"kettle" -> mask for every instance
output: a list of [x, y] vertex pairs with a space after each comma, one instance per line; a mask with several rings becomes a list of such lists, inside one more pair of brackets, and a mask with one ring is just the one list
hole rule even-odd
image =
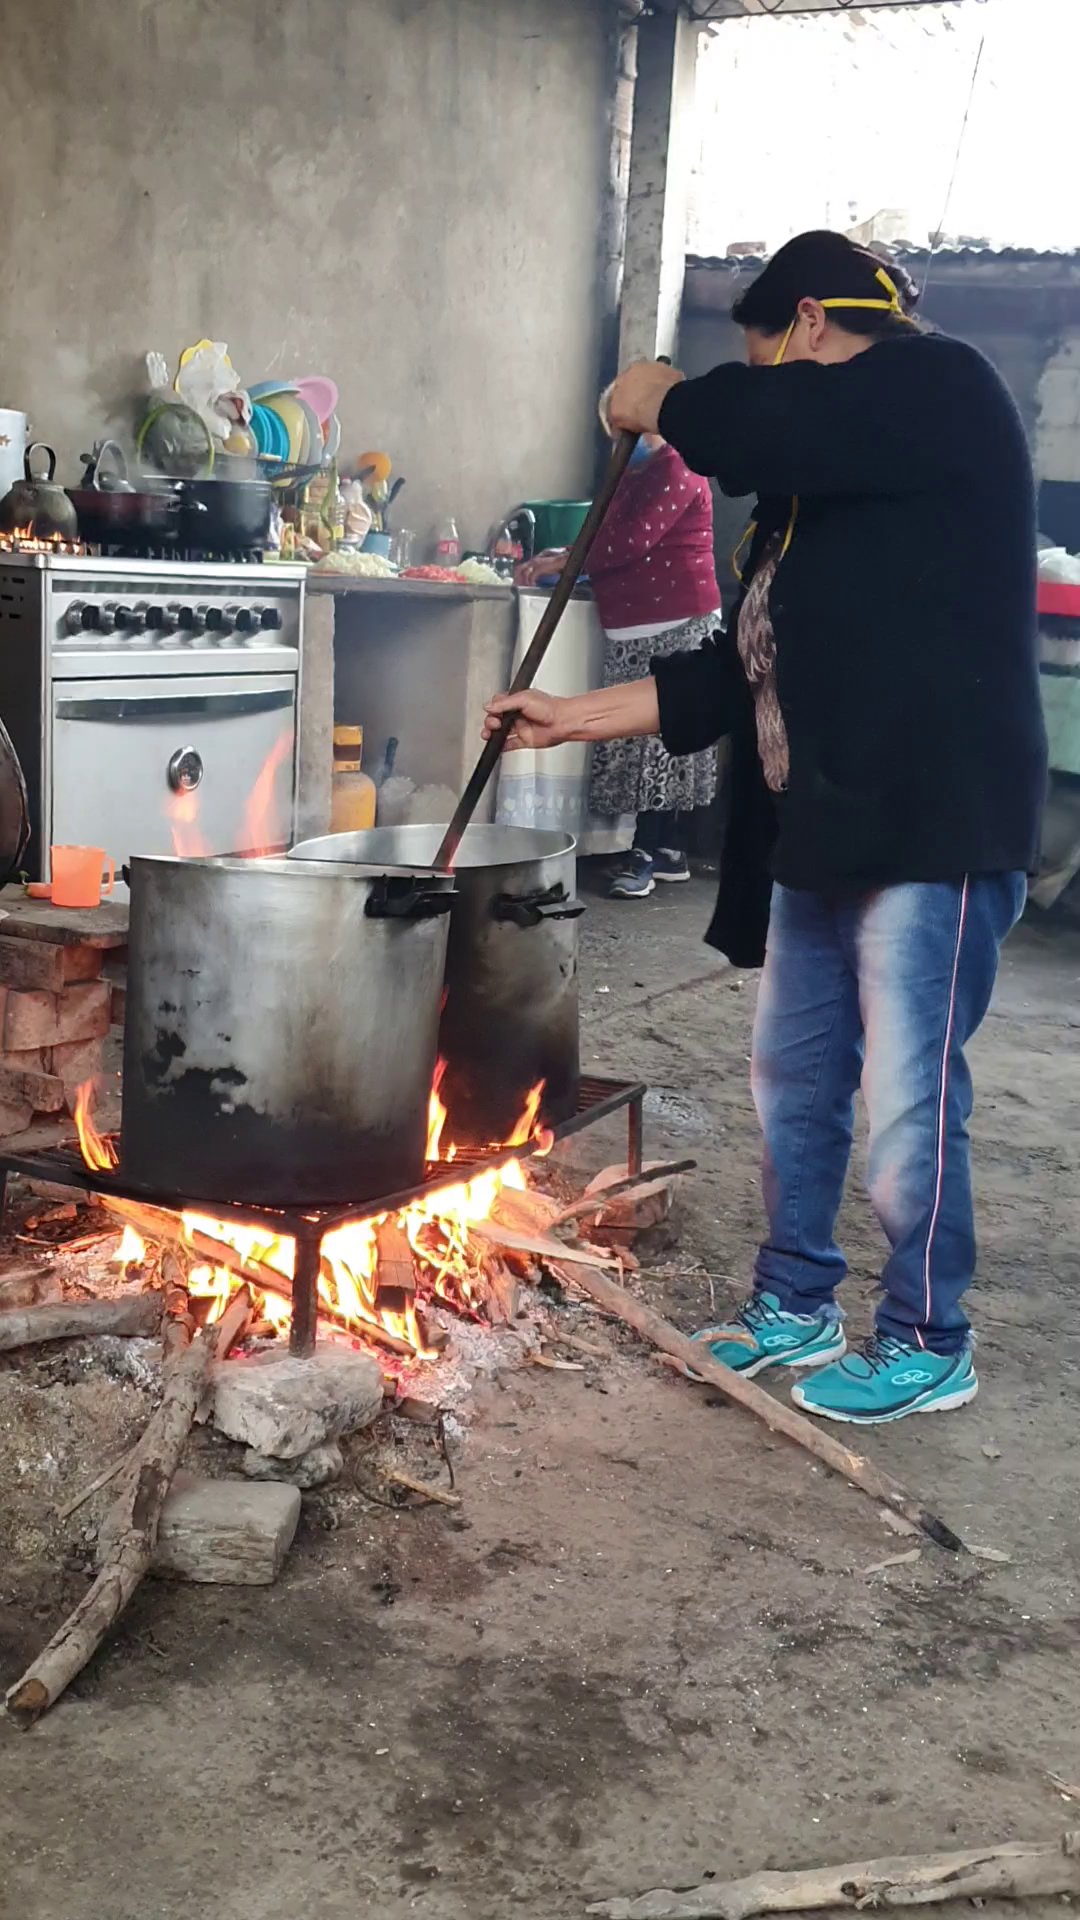
[[[74, 543], [78, 537], [78, 521], [75, 509], [62, 486], [55, 481], [56, 453], [44, 443], [33, 443], [26, 451], [24, 462], [25, 478], [16, 482], [0, 503], [0, 531], [12, 533], [18, 530], [37, 539], [57, 538]], [[48, 472], [43, 478], [35, 475], [32, 464], [34, 454], [40, 450], [48, 455]]]

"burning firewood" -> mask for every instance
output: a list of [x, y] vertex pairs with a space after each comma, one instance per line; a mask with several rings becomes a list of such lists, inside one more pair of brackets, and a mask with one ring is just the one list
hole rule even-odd
[[375, 1238], [377, 1250], [377, 1288], [379, 1298], [385, 1292], [394, 1290], [407, 1296], [416, 1293], [417, 1276], [413, 1250], [407, 1234], [396, 1219], [386, 1219], [375, 1226]]
[[51, 1707], [88, 1662], [129, 1601], [152, 1560], [161, 1511], [206, 1384], [214, 1349], [214, 1331], [210, 1328], [167, 1358], [163, 1375], [163, 1396], [123, 1472], [120, 1488], [99, 1533], [99, 1572], [87, 1594], [7, 1696], [7, 1711], [21, 1727], [29, 1727]]
[[551, 1221], [553, 1227], [572, 1220], [581, 1220], [593, 1217], [599, 1222], [613, 1201], [634, 1202], [660, 1193], [676, 1177], [696, 1169], [697, 1161], [689, 1158], [677, 1162], [656, 1165], [645, 1170], [644, 1174], [614, 1180], [604, 1186], [594, 1183], [585, 1195], [555, 1213]]

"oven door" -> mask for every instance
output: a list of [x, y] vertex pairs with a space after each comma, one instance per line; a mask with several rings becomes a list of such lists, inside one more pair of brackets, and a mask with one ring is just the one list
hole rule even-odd
[[293, 839], [296, 675], [250, 673], [101, 680], [53, 681], [50, 842], [101, 845], [119, 866], [132, 854], [175, 853], [189, 857], [286, 849]]

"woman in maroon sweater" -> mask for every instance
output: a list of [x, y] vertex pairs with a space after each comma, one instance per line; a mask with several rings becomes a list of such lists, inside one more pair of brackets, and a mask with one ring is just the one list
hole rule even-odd
[[[719, 627], [721, 603], [714, 562], [712, 500], [708, 481], [691, 472], [675, 449], [656, 434], [643, 436], [635, 461], [625, 476], [590, 555], [589, 573], [599, 616], [607, 636], [603, 680], [606, 688], [648, 676], [652, 659], [696, 648]], [[615, 897], [642, 898], [654, 892], [655, 881], [682, 881], [690, 877], [680, 816], [711, 805], [717, 782], [717, 748], [673, 759], [659, 738], [600, 741], [594, 748], [589, 804], [592, 814], [609, 817], [636, 816], [633, 848], [617, 862], [610, 890]], [[531, 563], [530, 574], [554, 571], [565, 555], [548, 554]]]
[[[649, 672], [651, 659], [697, 647], [719, 626], [721, 603], [714, 562], [712, 500], [708, 481], [692, 473], [677, 452], [657, 435], [644, 436], [637, 459], [625, 476], [590, 556], [589, 571], [598, 613], [607, 636], [603, 681], [606, 688], [632, 681]], [[640, 898], [652, 893], [656, 881], [682, 881], [689, 877], [684, 831], [679, 817], [712, 804], [717, 782], [717, 748], [673, 760], [659, 738], [602, 742], [594, 748], [589, 806], [593, 814], [637, 817], [632, 850], [617, 863], [610, 890], [615, 897]]]

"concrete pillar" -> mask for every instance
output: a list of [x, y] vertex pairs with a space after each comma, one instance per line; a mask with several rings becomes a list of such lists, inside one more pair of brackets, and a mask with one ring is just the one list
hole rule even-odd
[[665, 12], [643, 19], [638, 28], [638, 76], [634, 107], [620, 340], [620, 365], [641, 357], [673, 356], [676, 348], [684, 278], [692, 147], [692, 107], [698, 43], [698, 27], [677, 12]]

